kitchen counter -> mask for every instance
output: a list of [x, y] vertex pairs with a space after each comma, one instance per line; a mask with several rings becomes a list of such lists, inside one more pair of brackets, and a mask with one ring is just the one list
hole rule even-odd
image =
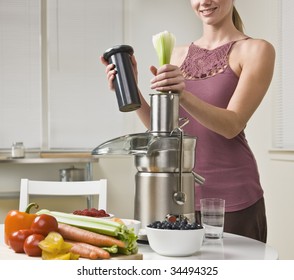
[[[0, 153], [0, 165], [6, 166], [10, 168], [14, 168], [18, 165], [26, 166], [25, 165], [34, 167], [34, 165], [39, 165], [44, 166], [45, 169], [47, 165], [73, 164], [80, 164], [81, 166], [85, 166], [87, 180], [93, 180], [93, 163], [97, 162], [100, 160], [92, 156], [91, 153], [81, 152], [28, 152], [24, 158], [11, 158], [8, 153]], [[0, 198], [19, 198], [19, 186], [16, 191], [15, 188], [11, 188], [11, 190], [7, 190], [7, 186], [5, 191], [0, 189]]]
[[4, 155], [0, 156], [0, 163], [4, 163], [19, 164], [40, 164], [45, 163], [43, 164], [50, 163], [90, 163], [98, 160], [99, 159], [92, 157], [93, 156], [89, 153], [82, 153], [62, 152], [64, 153], [58, 152], [54, 153], [52, 152], [48, 152], [46, 153], [42, 152], [40, 153], [36, 153], [38, 154], [32, 153], [25, 156], [27, 157], [21, 158], [11, 158], [10, 156]]
[[[222, 240], [206, 240], [205, 239], [200, 251], [191, 256], [178, 258], [161, 256], [154, 252], [149, 245], [143, 244], [139, 244], [139, 253], [143, 255], [143, 260], [173, 260], [177, 259], [198, 260], [278, 260], [278, 252], [270, 246], [261, 242], [248, 238], [228, 233], [224, 233], [224, 236]], [[37, 260], [41, 258], [35, 258], [29, 257], [24, 254], [16, 254], [4, 244], [4, 225], [0, 223], [0, 260]]]

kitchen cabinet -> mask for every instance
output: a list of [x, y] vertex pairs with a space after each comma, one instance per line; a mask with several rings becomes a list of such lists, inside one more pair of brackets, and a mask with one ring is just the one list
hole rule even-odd
[[52, 1], [30, 0], [1, 0], [0, 5], [0, 33], [1, 39], [0, 64], [0, 149], [8, 149], [14, 141], [22, 141], [27, 149], [73, 149], [80, 150], [93, 148], [99, 143], [107, 140], [123, 133], [124, 119], [118, 109], [114, 95], [109, 93], [104, 67], [99, 61], [99, 55], [115, 44], [123, 44], [123, 0], [74, 0]]

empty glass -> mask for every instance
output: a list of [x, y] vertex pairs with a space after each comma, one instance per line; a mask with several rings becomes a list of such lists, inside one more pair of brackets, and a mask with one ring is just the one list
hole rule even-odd
[[218, 239], [222, 238], [223, 234], [224, 223], [225, 205], [225, 201], [224, 199], [216, 198], [205, 198], [200, 200], [201, 222], [205, 230], [205, 238], [210, 239]]

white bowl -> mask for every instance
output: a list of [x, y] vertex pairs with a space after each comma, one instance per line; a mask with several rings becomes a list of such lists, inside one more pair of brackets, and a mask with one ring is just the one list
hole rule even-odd
[[108, 219], [112, 219], [114, 216], [114, 214], [108, 213], [106, 213], [110, 216], [101, 217], [99, 218]]
[[146, 232], [149, 244], [152, 249], [157, 253], [164, 256], [180, 257], [193, 255], [195, 253], [199, 251], [202, 245], [204, 236], [204, 229], [179, 230], [159, 229], [148, 227], [146, 227]]
[[132, 228], [134, 229], [134, 233], [138, 236], [141, 225], [141, 222], [137, 220], [129, 219], [121, 219], [123, 222], [129, 229]]

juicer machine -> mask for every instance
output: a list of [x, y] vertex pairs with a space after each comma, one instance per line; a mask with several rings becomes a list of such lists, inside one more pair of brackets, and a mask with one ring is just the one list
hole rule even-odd
[[[137, 171], [135, 178], [134, 219], [140, 220], [142, 229], [148, 224], [158, 220], [162, 221], [169, 215], [188, 218], [191, 222], [195, 222], [195, 184], [204, 184], [204, 178], [194, 172], [195, 159], [196, 137], [186, 135], [183, 131], [183, 127], [188, 123], [188, 119], [179, 119], [179, 94], [171, 92], [155, 92], [150, 95], [150, 119], [151, 125], [150, 130], [144, 133], [130, 134], [113, 139], [101, 144], [92, 151], [92, 157], [108, 154], [130, 154], [134, 155], [134, 161]], [[111, 50], [111, 55], [121, 55], [121, 47], [116, 47]], [[115, 85], [116, 94], [121, 93], [122, 83], [117, 86], [118, 81]], [[104, 55], [109, 59], [109, 50]], [[138, 94], [133, 90], [127, 94]], [[123, 49], [125, 54], [126, 46]], [[129, 47], [128, 51], [133, 51]], [[138, 108], [137, 104], [134, 110]]]

